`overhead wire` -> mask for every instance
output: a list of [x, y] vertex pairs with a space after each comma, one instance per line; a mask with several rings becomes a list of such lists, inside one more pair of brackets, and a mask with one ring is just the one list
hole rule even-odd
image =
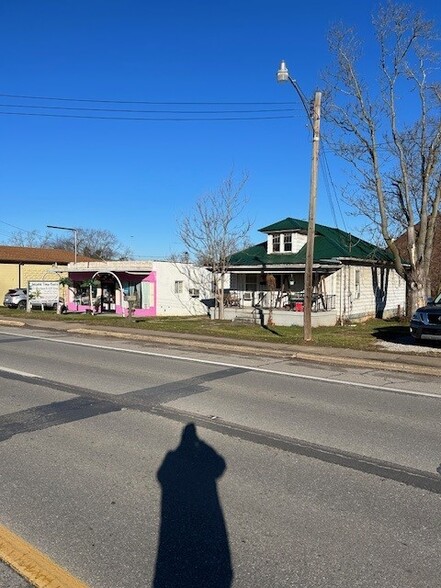
[[[33, 232], [28, 230], [27, 230], [12, 224], [8, 223], [4, 221], [0, 220], [0, 223], [18, 231], [22, 233], [26, 233], [28, 234]], [[0, 234], [8, 238], [6, 239], [10, 240], [14, 233], [5, 229], [0, 228]]]
[[185, 106], [220, 105], [238, 106], [241, 105], [247, 106], [256, 105], [254, 106], [269, 105], [293, 105], [293, 102], [268, 102], [264, 101], [252, 102], [242, 101], [238, 102], [226, 101], [146, 101], [140, 101], [116, 99], [99, 99], [81, 98], [61, 97], [45, 96], [25, 95], [0, 93], [0, 97], [18, 98], [23, 99], [35, 100], [58, 101], [98, 103], [123, 104], [154, 105], [176, 105]]
[[335, 209], [334, 202], [336, 203], [345, 232], [348, 232], [344, 217], [337, 194], [337, 190], [333, 180], [330, 168], [325, 147], [322, 145], [321, 151], [320, 164], [325, 185], [325, 189], [327, 194], [329, 203], [336, 228], [340, 228]]
[[[294, 102], [274, 102], [190, 101], [151, 101], [112, 99], [97, 99], [31, 95], [0, 93], [0, 98], [14, 99], [0, 104], [0, 115], [63, 118], [108, 120], [159, 121], [208, 121], [265, 120], [293, 118], [298, 108]], [[129, 105], [149, 106], [149, 109], [130, 108]], [[101, 105], [111, 105], [126, 106], [117, 108], [106, 107]], [[39, 101], [40, 104], [26, 103], [26, 101]], [[50, 104], [50, 102], [62, 102], [62, 104]], [[50, 113], [46, 111], [60, 111], [56, 113]], [[20, 103], [14, 102], [19, 99]]]
[[27, 116], [30, 117], [42, 117], [76, 119], [108, 120], [131, 121], [158, 121], [156, 122], [169, 121], [181, 122], [190, 121], [237, 121], [260, 120], [268, 120], [287, 119], [296, 118], [293, 116], [267, 116], [245, 117], [160, 117], [124, 117], [112, 116], [110, 117], [94, 115], [81, 115], [59, 114], [44, 113], [16, 112], [0, 111], [1, 115]]
[[144, 113], [167, 114], [224, 114], [222, 113], [231, 114], [263, 113], [272, 112], [292, 112], [296, 110], [292, 108], [274, 109], [232, 110], [193, 110], [189, 111], [183, 110], [150, 110], [128, 109], [123, 109], [87, 107], [58, 106], [44, 105], [3, 104], [0, 103], [0, 107], [15, 108], [26, 108], [50, 110], [84, 111], [89, 112], [105, 112], [128, 113]]

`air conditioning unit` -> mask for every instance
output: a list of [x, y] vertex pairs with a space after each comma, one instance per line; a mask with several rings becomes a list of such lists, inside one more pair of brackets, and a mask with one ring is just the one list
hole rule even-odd
[[200, 293], [199, 289], [191, 288], [190, 287], [189, 292], [190, 297], [197, 298], [199, 298], [200, 294]]
[[250, 292], [244, 292], [243, 296], [243, 300], [246, 301], [251, 301], [252, 299], [252, 293]]

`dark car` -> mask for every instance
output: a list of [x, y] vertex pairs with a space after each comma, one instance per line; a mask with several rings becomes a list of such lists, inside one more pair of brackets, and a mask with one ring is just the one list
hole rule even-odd
[[410, 328], [411, 335], [418, 340], [424, 339], [433, 340], [441, 340], [441, 293], [433, 300], [428, 302], [428, 304], [424, 307], [419, 308], [413, 315], [411, 319]]

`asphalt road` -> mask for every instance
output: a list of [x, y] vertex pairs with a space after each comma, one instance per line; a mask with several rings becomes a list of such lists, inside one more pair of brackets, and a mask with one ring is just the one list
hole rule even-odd
[[149, 347], [135, 343], [0, 329], [0, 474], [2, 507], [0, 523], [17, 533], [93, 588], [231, 586], [243, 588], [340, 586], [429, 587], [439, 585], [438, 561], [441, 545], [441, 477], [440, 384], [436, 378], [309, 365], [266, 358], [240, 358]]

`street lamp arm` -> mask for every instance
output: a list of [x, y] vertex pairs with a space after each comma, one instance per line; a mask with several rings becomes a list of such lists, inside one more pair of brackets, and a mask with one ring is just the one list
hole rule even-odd
[[74, 236], [74, 259], [75, 265], [77, 262], [77, 235], [78, 229], [69, 227], [51, 225], [47, 225], [47, 229], [48, 228], [63, 230], [69, 231], [73, 232]]
[[298, 95], [304, 108], [307, 115], [307, 117], [312, 129], [314, 128], [312, 119], [311, 114], [310, 104], [305, 96], [301, 90], [301, 89], [297, 82], [292, 78], [288, 75], [287, 79], [291, 83]]
[[310, 104], [301, 89], [296, 80], [289, 75], [289, 71], [284, 60], [282, 60], [280, 64], [279, 69], [277, 73], [277, 81], [282, 83], [289, 81], [295, 90], [298, 95], [303, 106], [305, 110], [307, 117], [312, 129], [314, 129], [313, 117], [311, 111]]

